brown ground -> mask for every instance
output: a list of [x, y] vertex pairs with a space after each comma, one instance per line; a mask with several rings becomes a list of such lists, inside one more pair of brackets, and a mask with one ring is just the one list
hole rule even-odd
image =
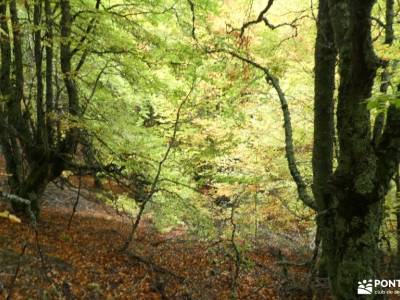
[[[123, 253], [119, 251], [127, 235], [130, 223], [128, 218], [119, 216], [110, 207], [85, 199], [92, 198], [88, 191], [83, 190], [76, 215], [69, 230], [67, 226], [76, 197], [76, 191], [59, 188], [51, 184], [44, 195], [44, 207], [38, 227], [39, 252], [34, 231], [25, 219], [21, 224], [0, 218], [0, 299], [6, 299], [11, 289], [12, 299], [180, 299], [231, 299], [231, 288], [234, 266], [231, 247], [228, 242], [215, 243], [202, 241], [195, 241], [182, 230], [176, 230], [162, 235], [156, 231], [149, 220], [144, 221], [128, 253]], [[248, 252], [246, 259], [241, 268], [238, 287], [239, 299], [308, 299], [305, 276], [308, 274], [304, 268], [289, 269], [289, 274], [284, 277], [285, 269], [275, 263], [277, 259], [272, 253], [259, 250]], [[25, 253], [21, 254], [25, 245]]]

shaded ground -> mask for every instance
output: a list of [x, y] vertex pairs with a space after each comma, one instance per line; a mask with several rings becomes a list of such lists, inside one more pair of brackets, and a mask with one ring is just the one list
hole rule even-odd
[[[77, 193], [51, 186], [46, 191], [44, 207], [38, 227], [39, 250], [33, 229], [24, 221], [20, 224], [0, 219], [0, 298], [5, 299], [11, 290], [13, 299], [230, 299], [232, 291], [232, 280], [235, 268], [231, 245], [226, 241], [212, 242], [194, 241], [179, 230], [161, 234], [154, 230], [149, 221], [143, 223], [128, 254], [119, 251], [128, 232], [130, 223], [127, 218], [122, 218], [105, 205], [82, 198], [76, 214], [68, 231], [67, 226]], [[237, 292], [240, 299], [307, 299], [311, 296], [307, 287], [308, 271], [303, 267], [287, 267], [277, 263], [277, 254], [270, 250], [257, 249], [257, 251], [249, 251], [241, 265]], [[83, 196], [91, 198], [87, 191], [83, 191]]]

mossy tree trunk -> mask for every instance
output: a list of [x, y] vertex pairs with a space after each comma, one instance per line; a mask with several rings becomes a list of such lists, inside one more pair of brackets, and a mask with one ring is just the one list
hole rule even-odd
[[[313, 173], [313, 193], [318, 212], [326, 209], [323, 196], [329, 192], [328, 182], [332, 174], [333, 164], [334, 119], [334, 107], [335, 73], [336, 57], [337, 53], [334, 42], [333, 31], [329, 17], [329, 11], [328, 0], [319, 0], [319, 7], [317, 25], [317, 34], [315, 46], [315, 83], [314, 112], [314, 142], [312, 159]], [[322, 253], [317, 267], [319, 276], [326, 276], [326, 270]], [[317, 234], [316, 239], [320, 240], [321, 230], [320, 219], [317, 217]]]
[[[376, 144], [372, 143], [372, 129], [369, 111], [365, 101], [370, 97], [377, 69], [381, 63], [374, 53], [371, 40], [371, 11], [375, 1], [371, 0], [342, 0], [338, 1], [328, 0], [328, 13], [326, 13], [327, 7], [325, 1], [320, 1], [320, 18], [329, 19], [334, 33], [334, 40], [339, 56], [339, 69], [340, 81], [336, 114], [337, 118], [337, 132], [340, 149], [337, 168], [328, 181], [328, 187], [320, 193], [314, 186], [314, 192], [318, 205], [318, 223], [322, 238], [323, 253], [326, 263], [332, 293], [336, 299], [357, 299], [357, 284], [360, 280], [377, 278], [378, 243], [383, 211], [382, 205], [391, 180], [396, 170], [400, 147], [400, 113], [395, 107], [390, 107], [387, 114], [386, 124], [381, 137]], [[329, 100], [332, 87], [328, 83], [325, 99]], [[319, 19], [319, 30], [323, 30], [324, 23]], [[324, 133], [330, 137], [332, 133]]]
[[[396, 213], [396, 237], [397, 247], [394, 262], [394, 266], [392, 270], [394, 270], [394, 277], [398, 278], [400, 275], [400, 207], [398, 207]], [[395, 196], [396, 204], [400, 203], [400, 172], [399, 168], [396, 172], [395, 180], [396, 192]]]

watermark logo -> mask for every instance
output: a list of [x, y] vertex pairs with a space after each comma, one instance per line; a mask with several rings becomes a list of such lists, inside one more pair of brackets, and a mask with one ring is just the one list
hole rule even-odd
[[369, 295], [373, 293], [373, 281], [371, 280], [362, 280], [364, 281], [359, 281], [358, 284], [357, 294], [362, 295]]
[[360, 295], [383, 294], [393, 294], [400, 295], [400, 279], [376, 279], [372, 280], [372, 279], [367, 280], [365, 279], [361, 281], [358, 281], [357, 294]]

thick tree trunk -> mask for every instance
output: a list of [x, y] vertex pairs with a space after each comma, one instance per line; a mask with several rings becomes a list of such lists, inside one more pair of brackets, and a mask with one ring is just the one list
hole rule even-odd
[[[320, 0], [317, 24], [317, 35], [315, 47], [315, 86], [314, 109], [314, 140], [312, 161], [313, 171], [313, 192], [318, 211], [322, 212], [327, 208], [324, 202], [324, 196], [329, 192], [328, 187], [328, 183], [332, 174], [333, 158], [334, 124], [334, 102], [333, 98], [335, 87], [335, 77], [336, 51], [334, 40], [333, 31], [329, 17], [329, 11], [328, 0]], [[318, 267], [318, 276], [326, 276], [324, 252], [322, 251]], [[320, 218], [317, 217], [318, 236], [321, 232]]]
[[333, 98], [335, 87], [335, 77], [336, 51], [334, 41], [333, 32], [329, 18], [329, 9], [327, 0], [320, 0], [319, 5], [318, 25], [315, 52], [315, 87], [314, 110], [314, 141], [312, 162], [313, 168], [313, 192], [319, 211], [325, 210], [325, 204], [322, 197], [328, 192], [328, 182], [332, 174], [333, 156], [334, 124], [334, 103]]
[[[0, 140], [5, 158], [7, 171], [10, 175], [9, 180], [10, 191], [20, 197], [31, 200], [32, 211], [39, 215], [39, 200], [47, 184], [61, 173], [66, 162], [74, 151], [78, 135], [78, 129], [73, 128], [66, 135], [58, 140], [53, 138], [55, 124], [53, 112], [55, 107], [54, 103], [53, 86], [54, 71], [53, 34], [54, 23], [52, 2], [48, 0], [43, 1], [35, 0], [33, 4], [33, 58], [35, 65], [35, 74], [34, 81], [36, 93], [27, 100], [26, 95], [24, 77], [26, 73], [26, 56], [23, 51], [26, 42], [22, 37], [29, 36], [26, 32], [27, 26], [19, 21], [18, 1], [14, 0], [0, 1], [0, 25], [2, 32], [7, 34], [0, 34], [1, 63], [0, 68], [0, 96], [5, 102], [1, 101]], [[60, 62], [69, 108], [69, 113], [75, 117], [80, 117], [80, 110], [78, 94], [72, 69], [71, 41], [72, 23], [70, 0], [60, 0], [59, 6], [61, 10], [60, 27]], [[46, 46], [42, 42], [42, 26], [44, 22], [47, 26], [46, 31]], [[12, 203], [15, 211], [24, 211], [25, 207], [18, 203]], [[36, 113], [30, 112], [30, 106], [25, 104], [36, 101]], [[46, 56], [45, 78], [43, 70], [44, 52]]]
[[332, 293], [336, 299], [348, 300], [357, 298], [357, 282], [364, 279], [372, 279], [377, 277], [377, 267], [379, 231], [382, 218], [382, 204], [387, 188], [387, 176], [390, 172], [389, 168], [383, 172], [380, 158], [377, 154], [371, 142], [371, 135], [370, 115], [365, 102], [370, 96], [378, 65], [378, 61], [373, 51], [371, 39], [371, 30], [370, 17], [374, 0], [343, 0], [337, 1], [329, 0], [329, 13], [339, 57], [339, 67], [340, 81], [337, 112], [337, 128], [339, 145], [340, 149], [337, 168], [330, 182], [329, 193], [324, 193], [322, 201], [323, 206], [318, 215], [321, 229], [323, 250], [326, 262]]
[[[382, 209], [380, 201], [369, 204], [365, 204], [371, 200], [367, 197], [363, 198], [360, 194], [351, 192], [345, 193], [341, 190], [334, 191], [337, 196], [332, 203], [342, 207], [335, 212], [328, 213], [324, 220], [324, 237], [323, 245], [332, 293], [336, 299], [350, 300], [351, 299], [357, 299], [357, 284], [359, 280], [377, 278], [378, 247], [379, 233], [381, 222]], [[346, 201], [349, 205], [343, 205]], [[356, 206], [356, 202], [362, 203]]]
[[[30, 165], [30, 172], [17, 186], [11, 187], [11, 193], [16, 195], [22, 198], [30, 200], [31, 204], [31, 209], [38, 217], [40, 213], [40, 200], [49, 182], [60, 176], [64, 168], [65, 160], [61, 157], [57, 156], [57, 153], [43, 155], [35, 162]], [[25, 212], [26, 208], [23, 204], [17, 203], [13, 203], [13, 209], [18, 212]]]
[[[40, 199], [48, 183], [52, 180], [51, 175], [49, 172], [50, 169], [47, 163], [43, 163], [45, 164], [39, 166], [31, 172], [27, 178], [22, 182], [13, 190], [10, 192], [22, 198], [30, 200], [32, 212], [38, 217], [40, 213]], [[17, 212], [24, 212], [26, 208], [19, 203], [12, 202], [13, 209]]]

